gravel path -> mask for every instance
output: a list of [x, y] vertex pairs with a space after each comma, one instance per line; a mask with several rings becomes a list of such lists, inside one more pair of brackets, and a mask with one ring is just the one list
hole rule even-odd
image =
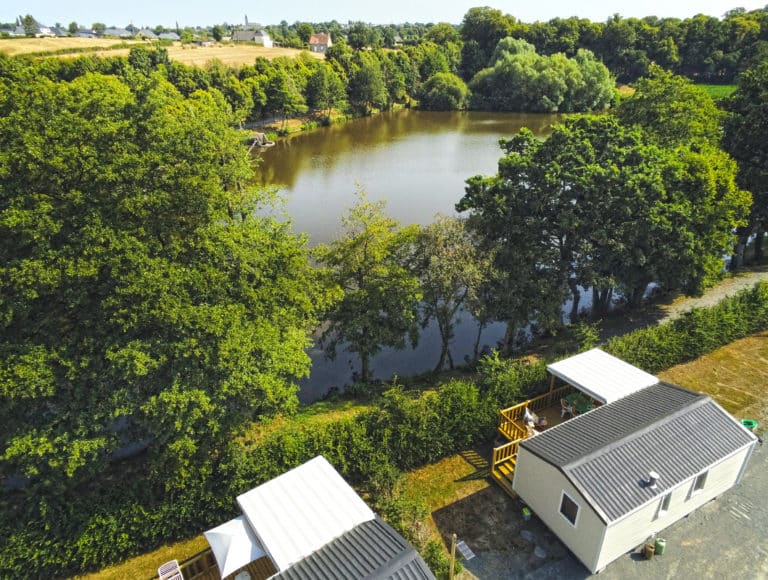
[[663, 304], [658, 307], [664, 314], [662, 320], [672, 319], [692, 308], [713, 306], [723, 298], [734, 294], [741, 290], [752, 286], [760, 281], [768, 281], [768, 266], [759, 266], [735, 275], [724, 280], [714, 287], [709, 289], [700, 297], [681, 297], [668, 304]]

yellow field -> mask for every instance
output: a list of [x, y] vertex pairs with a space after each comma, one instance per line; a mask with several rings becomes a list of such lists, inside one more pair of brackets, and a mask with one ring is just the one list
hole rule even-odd
[[[167, 47], [170, 59], [188, 65], [202, 66], [212, 60], [217, 59], [230, 66], [239, 66], [245, 64], [252, 64], [259, 55], [270, 60], [280, 56], [295, 57], [302, 51], [289, 48], [266, 48], [254, 45], [241, 45], [227, 44], [204, 47], [177, 44]], [[129, 49], [117, 49], [109, 50], [110, 47], [126, 43], [142, 43], [152, 46], [148, 41], [134, 40], [71, 38], [26, 38], [22, 39], [0, 39], [0, 51], [9, 55], [15, 55], [48, 51], [52, 52], [67, 49], [75, 49], [79, 51], [68, 54], [55, 55], [63, 58], [87, 55], [106, 56], [128, 56]], [[314, 58], [324, 59], [323, 53], [307, 53]]]
[[95, 50], [103, 49], [123, 43], [140, 43], [145, 42], [140, 40], [128, 40], [109, 38], [110, 39], [65, 37], [57, 38], [34, 38], [0, 39], [0, 52], [10, 55], [15, 55], [47, 51], [54, 51], [66, 49], [79, 49], [92, 48]]

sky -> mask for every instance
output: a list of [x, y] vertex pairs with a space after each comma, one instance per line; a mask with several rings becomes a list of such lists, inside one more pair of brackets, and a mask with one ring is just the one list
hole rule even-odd
[[220, 0], [203, 2], [199, 0], [131, 0], [127, 1], [61, 0], [1, 0], [0, 5], [0, 22], [12, 22], [20, 15], [32, 14], [38, 21], [46, 25], [60, 23], [65, 26], [73, 21], [89, 27], [95, 21], [111, 26], [176, 26], [204, 26], [219, 23], [240, 23], [245, 19], [265, 25], [299, 21], [320, 22], [335, 20], [339, 22], [358, 21], [380, 24], [411, 22], [431, 23], [444, 22], [459, 24], [471, 7], [489, 5], [524, 22], [544, 21], [556, 17], [576, 16], [594, 21], [604, 21], [616, 12], [624, 17], [656, 16], [686, 18], [699, 13], [720, 17], [729, 10], [740, 7], [750, 10], [764, 7], [768, 0], [593, 0], [584, 3], [571, 0], [498, 0], [324, 0], [274, 0], [270, 1]]

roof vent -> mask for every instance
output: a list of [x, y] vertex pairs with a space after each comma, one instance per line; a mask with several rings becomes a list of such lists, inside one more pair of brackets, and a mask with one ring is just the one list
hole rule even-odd
[[657, 483], [660, 478], [660, 476], [657, 472], [653, 471], [650, 471], [648, 475], [648, 487], [651, 489], [656, 489], [657, 487]]

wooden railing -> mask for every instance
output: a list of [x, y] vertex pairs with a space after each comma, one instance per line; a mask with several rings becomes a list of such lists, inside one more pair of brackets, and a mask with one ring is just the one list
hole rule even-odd
[[492, 468], [499, 464], [504, 462], [516, 456], [518, 451], [518, 447], [520, 440], [515, 440], [499, 447], [494, 448], [492, 460]]
[[510, 423], [517, 428], [517, 432], [510, 428], [509, 431], [515, 433], [516, 437], [510, 437], [510, 439], [525, 438], [526, 432], [517, 422], [521, 423], [526, 407], [533, 411], [539, 411], [548, 407], [552, 406], [563, 397], [573, 390], [573, 386], [567, 385], [548, 392], [542, 395], [505, 409], [499, 412], [498, 425], [501, 431], [507, 434], [502, 428], [502, 426], [507, 427]]

